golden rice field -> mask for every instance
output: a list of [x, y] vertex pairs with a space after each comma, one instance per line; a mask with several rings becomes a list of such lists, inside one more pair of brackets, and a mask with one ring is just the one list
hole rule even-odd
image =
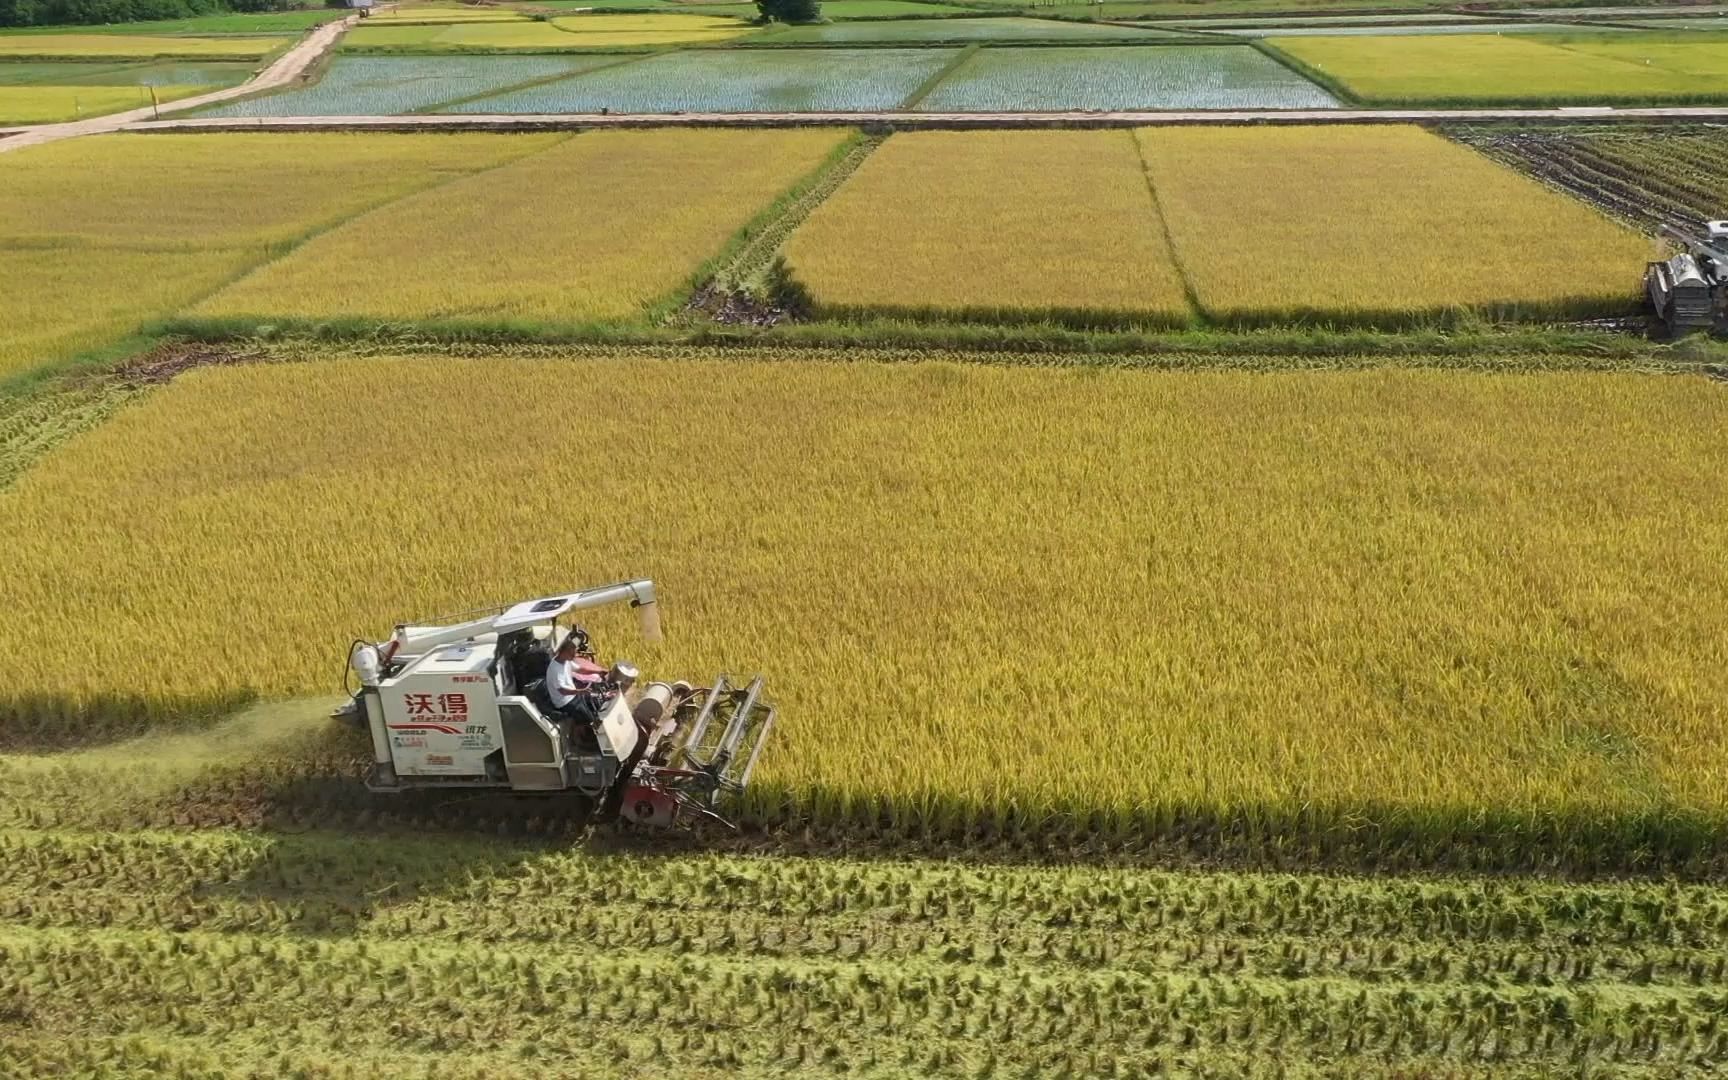
[[205, 59], [224, 58], [246, 59], [261, 58], [288, 47], [293, 41], [293, 37], [200, 37], [163, 35], [82, 33], [70, 32], [50, 34], [0, 34], [0, 58], [127, 58], [182, 57]]
[[1148, 322], [1186, 322], [1189, 304], [1160, 227], [1133, 137], [1127, 132], [1030, 132], [904, 133], [888, 139], [835, 194], [815, 210], [786, 246], [790, 270], [825, 310], [1017, 318], [1057, 313], [1085, 321], [1106, 310]]
[[1507, 316], [1549, 316], [1626, 311], [1636, 303], [1642, 266], [1656, 251], [1649, 241], [1591, 209], [1419, 127], [1152, 127], [1134, 132], [936, 132], [894, 135], [794, 234], [787, 248], [788, 264], [821, 309], [837, 312], [1051, 315], [1096, 320], [1141, 316], [1180, 321], [1187, 317], [1184, 280], [1207, 317], [1231, 324], [1318, 318], [1337, 322], [1398, 323], [1472, 310]]
[[550, 146], [558, 136], [427, 135], [393, 136], [243, 134], [213, 138], [195, 135], [116, 135], [61, 141], [0, 156], [0, 266], [9, 285], [0, 292], [0, 378], [102, 346], [199, 299], [303, 236], [385, 201]]
[[407, 198], [321, 235], [195, 307], [194, 315], [253, 318], [526, 321], [574, 323], [632, 318], [669, 299], [756, 214], [811, 172], [850, 137], [845, 130], [600, 132], [583, 134], [496, 171]]
[[1652, 40], [1650, 35], [1591, 34], [1572, 36], [1464, 35], [1311, 36], [1269, 39], [1269, 45], [1361, 101], [1384, 105], [1581, 104], [1710, 101], [1728, 97], [1728, 51], [1720, 40], [1706, 37], [1686, 41]]
[[[1, 699], [17, 711], [169, 712], [238, 693], [328, 693], [349, 640], [409, 618], [642, 574], [662, 585], [668, 642], [642, 646], [622, 613], [593, 621], [605, 651], [635, 657], [652, 676], [764, 670], [783, 711], [756, 805], [849, 819], [889, 803], [896, 818], [938, 826], [993, 815], [1083, 814], [1105, 834], [1208, 812], [1253, 822], [1309, 813], [1391, 830], [1441, 819], [1477, 831], [1673, 815], [1728, 821], [1728, 639], [1722, 635], [1728, 537], [1728, 397], [1701, 379], [1624, 374], [1476, 374], [1454, 371], [1157, 374], [917, 364], [661, 361], [588, 353], [577, 359], [383, 357], [195, 371], [63, 446], [0, 494]], [[79, 627], [101, 634], [102, 662], [66, 644]]]
[[1659, 252], [1650, 240], [1594, 210], [1442, 137], [1413, 126], [1372, 127], [1143, 129], [1137, 133], [1170, 235], [1199, 302], [1208, 314], [1226, 320], [1274, 321], [1311, 315], [1374, 318], [1465, 308], [1512, 313], [1561, 314], [1636, 306], [1643, 264]]
[[31, 124], [69, 121], [152, 106], [153, 101], [164, 103], [209, 92], [221, 88], [216, 86], [184, 85], [157, 87], [154, 99], [149, 88], [138, 86], [50, 86], [0, 86], [0, 124]]

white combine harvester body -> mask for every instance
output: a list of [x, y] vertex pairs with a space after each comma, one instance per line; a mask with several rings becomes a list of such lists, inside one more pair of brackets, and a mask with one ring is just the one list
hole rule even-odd
[[368, 728], [374, 754], [366, 785], [375, 792], [457, 788], [580, 793], [623, 821], [662, 826], [697, 817], [719, 817], [720, 801], [744, 791], [775, 720], [774, 709], [763, 700], [759, 676], [739, 690], [721, 675], [710, 688], [658, 681], [639, 688], [636, 670], [626, 663], [614, 663], [587, 698], [594, 723], [577, 723], [553, 710], [542, 683], [555, 645], [572, 631], [585, 655], [587, 636], [580, 628], [562, 631], [558, 620], [577, 611], [626, 600], [640, 612], [645, 638], [659, 638], [658, 610], [652, 582], [641, 580], [518, 602], [472, 618], [432, 625], [400, 625], [385, 643], [355, 642], [348, 659], [361, 687], [340, 715]]

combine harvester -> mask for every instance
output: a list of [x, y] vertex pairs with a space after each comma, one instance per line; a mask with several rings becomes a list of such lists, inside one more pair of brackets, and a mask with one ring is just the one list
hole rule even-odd
[[348, 667], [360, 682], [351, 702], [334, 715], [369, 730], [374, 758], [365, 785], [380, 794], [420, 790], [505, 790], [524, 793], [575, 793], [621, 823], [659, 827], [713, 820], [728, 824], [720, 809], [746, 789], [774, 723], [776, 710], [764, 700], [760, 675], [737, 687], [722, 674], [707, 688], [681, 682], [640, 684], [637, 669], [622, 660], [607, 668], [588, 696], [595, 722], [574, 722], [555, 713], [543, 683], [556, 644], [572, 639], [580, 656], [593, 661], [587, 633], [579, 625], [561, 626], [559, 619], [578, 611], [626, 600], [639, 611], [646, 640], [660, 640], [653, 582], [639, 580], [530, 600], [421, 625], [398, 625], [384, 643], [354, 642]]
[[1682, 251], [1666, 260], [1648, 263], [1645, 276], [1646, 291], [1655, 316], [1668, 338], [1677, 338], [1696, 332], [1728, 332], [1728, 220], [1706, 221], [1703, 236], [1669, 226], [1663, 226], [1662, 233], [1682, 247]]

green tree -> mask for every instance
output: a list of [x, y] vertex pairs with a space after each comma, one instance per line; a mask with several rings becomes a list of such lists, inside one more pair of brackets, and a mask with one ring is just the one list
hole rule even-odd
[[778, 21], [788, 23], [808, 23], [818, 21], [821, 17], [821, 7], [820, 0], [756, 0], [756, 4], [763, 20], [767, 22]]

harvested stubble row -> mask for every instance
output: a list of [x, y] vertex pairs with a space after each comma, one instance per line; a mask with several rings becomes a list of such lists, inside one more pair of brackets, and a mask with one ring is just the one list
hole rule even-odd
[[[284, 695], [326, 688], [340, 643], [408, 617], [628, 575], [652, 575], [668, 596], [669, 643], [638, 648], [621, 617], [596, 623], [599, 640], [658, 674], [766, 669], [785, 717], [754, 791], [758, 816], [891, 820], [930, 834], [1077, 819], [1098, 838], [1228, 820], [1250, 829], [1363, 828], [1398, 845], [1455, 837], [1544, 838], [1536, 859], [1639, 862], [1667, 843], [1708, 845], [1728, 810], [1719, 756], [1728, 673], [1716, 614], [1727, 600], [1725, 398], [1696, 381], [1632, 376], [1423, 374], [1183, 375], [587, 359], [583, 364], [487, 360], [386, 359], [199, 371], [69, 443], [0, 495], [0, 545], [15, 555], [0, 582], [7, 728], [96, 723], [249, 691]], [[562, 431], [585, 400], [616, 417], [583, 441], [580, 458], [524, 461], [511, 431]], [[115, 661], [96, 670], [64, 646], [65, 630], [118, 594], [129, 601], [105, 635]], [[204, 664], [259, 633], [255, 612], [269, 611], [266, 665]], [[572, 510], [603, 476], [627, 478], [593, 515]], [[377, 469], [433, 438], [438, 467]], [[576, 513], [583, 542], [556, 543]], [[181, 644], [167, 657], [148, 647], [167, 636]]]
[[549, 145], [549, 136], [390, 136], [241, 134], [214, 139], [197, 136], [110, 136], [64, 141], [0, 156], [0, 272], [9, 285], [0, 295], [0, 377], [55, 362], [122, 337], [147, 321], [207, 295], [237, 274], [271, 257], [285, 244], [381, 202]]
[[585, 134], [490, 174], [408, 198], [322, 235], [197, 306], [194, 315], [238, 318], [463, 320], [493, 323], [549, 322], [567, 324], [631, 318], [684, 285], [748, 221], [841, 146], [849, 133], [831, 128], [791, 131], [709, 131], [605, 132]]
[[995, 132], [959, 134], [906, 133], [890, 138], [792, 237], [785, 254], [792, 273], [826, 314], [866, 313], [999, 319], [1060, 318], [1081, 323], [1123, 321], [1163, 324], [1186, 322], [1189, 307], [1158, 223], [1133, 138], [1126, 132]]
[[[1522, 881], [1409, 881], [914, 862], [590, 855], [546, 846], [434, 838], [219, 833], [0, 834], [0, 1007], [30, 1019], [0, 1045], [0, 1072], [29, 1076], [136, 1069], [328, 1074], [358, 1065], [369, 1076], [423, 1075], [443, 1045], [437, 1075], [573, 1076], [603, 1048], [608, 1077], [622, 1061], [643, 1062], [657, 1074], [706, 1074], [720, 1059], [746, 1073], [831, 1075], [841, 1059], [850, 1075], [975, 1075], [980, 1068], [1085, 1076], [1212, 1070], [1226, 1075], [1538, 1075], [1598, 1063], [1618, 1077], [1707, 1076], [1728, 1054], [1720, 1021], [1725, 923], [1722, 889], [1620, 884], [1577, 889]], [[556, 1026], [521, 1019], [537, 1010], [566, 1018]]]

